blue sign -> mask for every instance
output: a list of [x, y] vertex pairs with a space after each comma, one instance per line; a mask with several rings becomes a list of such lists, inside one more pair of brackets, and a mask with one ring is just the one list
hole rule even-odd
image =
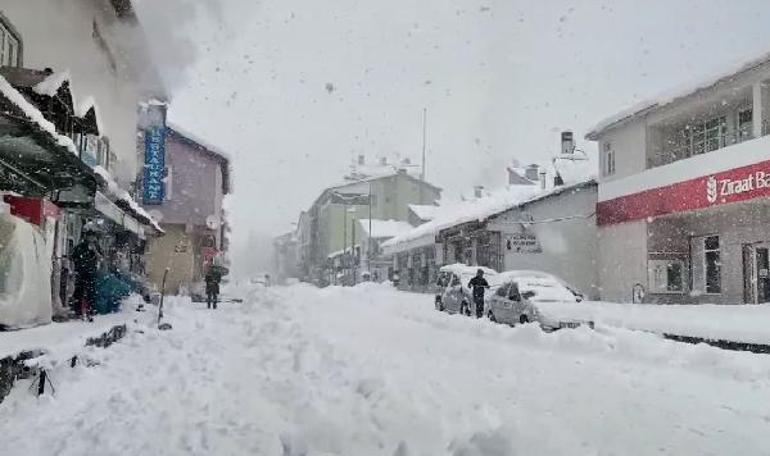
[[155, 205], [162, 204], [165, 196], [164, 174], [165, 164], [165, 127], [161, 126], [149, 127], [145, 132], [145, 151], [144, 174], [144, 191], [143, 196], [144, 204], [149, 205]]

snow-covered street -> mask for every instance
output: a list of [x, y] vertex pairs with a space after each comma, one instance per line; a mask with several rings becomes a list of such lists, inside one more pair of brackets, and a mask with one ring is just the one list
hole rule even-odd
[[146, 317], [132, 326], [129, 336], [107, 349], [89, 349], [90, 366], [60, 367], [51, 371], [57, 394], [36, 398], [22, 380], [0, 407], [1, 454], [114, 455], [226, 454], [467, 455], [560, 454], [770, 454], [770, 357], [674, 343], [648, 334], [606, 328], [565, 330], [545, 335], [535, 325], [513, 328], [434, 311], [430, 295], [400, 293], [382, 285], [319, 289], [300, 285], [287, 288], [253, 288], [242, 304], [226, 303], [216, 312], [182, 299], [171, 299], [168, 314], [172, 331], [158, 332]]

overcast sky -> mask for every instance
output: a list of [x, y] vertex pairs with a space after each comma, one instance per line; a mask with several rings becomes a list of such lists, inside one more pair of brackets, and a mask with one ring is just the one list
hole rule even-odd
[[235, 193], [229, 202], [236, 252], [252, 240], [286, 231], [323, 188], [340, 179], [355, 155], [419, 158], [421, 147], [421, 110], [428, 108], [428, 179], [452, 198], [478, 184], [494, 187], [505, 182], [504, 166], [514, 157], [523, 162], [546, 161], [558, 148], [559, 130], [574, 129], [580, 146], [593, 155], [596, 146], [581, 139], [586, 130], [602, 118], [665, 89], [711, 74], [730, 64], [770, 50], [770, 2], [762, 0], [527, 1], [395, 0], [177, 0], [165, 2], [137, 0], [142, 20], [168, 66], [173, 95], [170, 119], [234, 155]]

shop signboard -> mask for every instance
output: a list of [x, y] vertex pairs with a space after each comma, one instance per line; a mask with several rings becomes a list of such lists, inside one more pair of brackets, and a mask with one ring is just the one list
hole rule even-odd
[[145, 151], [144, 174], [144, 185], [143, 200], [145, 205], [158, 205], [163, 203], [165, 195], [164, 181], [165, 157], [165, 127], [161, 126], [153, 126], [145, 130]]
[[763, 197], [770, 197], [770, 160], [745, 166], [635, 193], [597, 203], [597, 223], [601, 226], [668, 214], [684, 212]]

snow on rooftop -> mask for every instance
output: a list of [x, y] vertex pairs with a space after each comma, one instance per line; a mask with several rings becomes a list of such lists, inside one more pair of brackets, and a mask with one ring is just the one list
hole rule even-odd
[[30, 120], [37, 125], [44, 131], [51, 135], [56, 141], [58, 145], [67, 149], [73, 154], [78, 155], [77, 149], [73, 141], [68, 137], [58, 133], [53, 123], [47, 120], [40, 111], [9, 83], [4, 77], [0, 76], [0, 93], [23, 112]]
[[218, 147], [183, 128], [176, 124], [168, 122], [167, 127], [174, 131], [178, 133], [182, 136], [198, 144], [209, 151], [215, 154], [220, 156], [229, 162], [233, 161], [232, 160], [230, 154], [222, 150]]
[[393, 238], [383, 243], [383, 248], [394, 249], [399, 246], [403, 246], [407, 248], [433, 243], [433, 238], [440, 231], [449, 227], [476, 220], [481, 221], [494, 214], [507, 210], [532, 197], [540, 191], [539, 187], [530, 185], [518, 185], [507, 187], [493, 192], [489, 195], [472, 201], [460, 201], [440, 206], [434, 219], [419, 226], [402, 235]]
[[423, 220], [430, 221], [435, 217], [441, 207], [437, 205], [427, 205], [409, 204], [408, 206], [411, 211], [419, 218]]
[[116, 199], [125, 203], [138, 215], [148, 220], [151, 226], [160, 233], [165, 233], [165, 230], [163, 230], [154, 218], [131, 197], [129, 193], [120, 187], [109, 172], [101, 166], [98, 165], [93, 167], [94, 173], [100, 176], [107, 184], [107, 190]]
[[588, 139], [593, 139], [604, 130], [611, 126], [622, 121], [651, 110], [663, 107], [675, 101], [716, 85], [722, 82], [730, 80], [737, 74], [753, 69], [770, 61], [770, 51], [756, 58], [734, 62], [726, 66], [722, 71], [703, 77], [698, 80], [675, 86], [651, 98], [632, 105], [602, 120], [592, 127], [585, 136]]
[[[390, 238], [404, 234], [412, 230], [413, 226], [404, 221], [372, 219], [371, 222], [371, 232], [373, 238]], [[360, 219], [359, 223], [365, 234], [369, 236], [369, 219]]]
[[70, 78], [70, 71], [53, 72], [31, 89], [38, 94], [53, 97], [56, 95], [58, 91], [65, 82], [69, 82]]
[[[476, 220], [483, 221], [491, 216], [519, 206], [561, 193], [587, 183], [594, 182], [596, 171], [594, 161], [587, 157], [581, 156], [557, 156], [549, 166], [544, 167], [547, 173], [545, 190], [539, 185], [513, 185], [489, 192], [480, 198], [456, 202], [448, 202], [438, 206], [433, 219], [383, 243], [382, 247], [389, 253], [395, 252], [432, 244], [440, 231], [450, 227]], [[557, 169], [565, 184], [558, 186], [554, 185], [553, 179]]]

